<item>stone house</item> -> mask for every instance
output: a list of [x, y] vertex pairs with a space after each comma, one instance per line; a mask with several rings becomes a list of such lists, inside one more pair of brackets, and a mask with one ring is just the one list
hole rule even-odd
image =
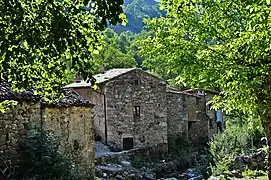
[[167, 110], [166, 81], [141, 70], [134, 68], [124, 68], [120, 69], [112, 69], [103, 73], [98, 74], [94, 76], [96, 80], [97, 89], [92, 89], [91, 84], [85, 81], [77, 81], [64, 87], [72, 89], [95, 104], [94, 111], [94, 122], [95, 132], [104, 142], [124, 150], [135, 148], [158, 147], [167, 152]]
[[82, 170], [88, 173], [92, 173], [94, 163], [93, 131], [93, 104], [82, 98], [76, 93], [70, 92], [62, 99], [56, 102], [48, 104], [42, 101], [40, 96], [36, 96], [32, 90], [20, 92], [18, 92], [11, 90], [11, 84], [10, 84], [2, 80], [0, 82], [0, 102], [8, 100], [13, 100], [17, 102], [16, 106], [7, 111], [0, 113], [0, 149], [1, 155], [5, 156], [5, 158], [10, 160], [12, 167], [19, 163], [21, 151], [20, 145], [23, 144], [28, 135], [30, 129], [42, 128], [45, 130], [50, 130], [55, 134], [59, 135], [61, 144], [63, 148], [59, 150], [69, 149], [68, 153], [74, 158], [76, 165], [79, 164], [83, 168]]
[[209, 125], [207, 116], [205, 112], [205, 103], [203, 98], [199, 96], [180, 91], [173, 88], [167, 87], [167, 102], [168, 132], [168, 136], [169, 146], [182, 143], [184, 140], [188, 140], [196, 144], [201, 143], [208, 141], [208, 131], [209, 131], [208, 127]]
[[210, 140], [215, 134], [219, 133], [218, 132], [218, 129], [216, 119], [216, 112], [213, 108], [212, 110], [212, 101], [214, 96], [221, 94], [217, 91], [204, 89], [202, 88], [197, 88], [193, 89], [189, 89], [184, 91], [183, 92], [199, 96], [203, 98], [205, 102], [205, 109], [207, 116], [208, 114], [209, 124], [209, 130], [208, 135]]

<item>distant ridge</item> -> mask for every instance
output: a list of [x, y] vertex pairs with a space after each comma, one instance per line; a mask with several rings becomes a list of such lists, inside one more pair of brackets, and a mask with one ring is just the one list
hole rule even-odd
[[109, 26], [109, 28], [113, 29], [115, 32], [119, 34], [126, 31], [130, 31], [134, 33], [139, 33], [143, 28], [145, 24], [143, 22], [143, 18], [152, 18], [161, 16], [165, 16], [165, 12], [161, 11], [158, 6], [158, 4], [159, 0], [125, 0], [124, 3], [124, 9], [128, 22], [126, 26], [123, 26], [119, 24], [116, 26]]

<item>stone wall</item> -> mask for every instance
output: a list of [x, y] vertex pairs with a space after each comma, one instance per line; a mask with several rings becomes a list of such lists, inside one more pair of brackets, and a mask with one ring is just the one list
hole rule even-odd
[[185, 140], [189, 139], [192, 142], [196, 144], [207, 141], [208, 139], [209, 123], [209, 119], [206, 113], [206, 107], [204, 98], [199, 96], [194, 95], [178, 91], [167, 90], [167, 94], [168, 110], [167, 109], [168, 117], [168, 132], [169, 148], [172, 144], [173, 148], [176, 144], [181, 143]]
[[206, 115], [205, 119], [208, 119], [208, 138], [209, 140], [213, 138], [215, 134], [217, 134], [218, 131], [217, 126], [215, 115], [215, 110], [212, 109], [212, 103], [211, 103], [215, 95], [219, 95], [219, 92], [210, 90], [206, 90], [199, 88], [200, 89], [189, 90], [184, 92], [187, 92], [191, 94], [196, 95], [200, 97], [204, 98], [205, 102], [205, 110], [207, 117]]
[[208, 141], [209, 125], [209, 118], [206, 113], [206, 106], [205, 99], [201, 97], [199, 97], [187, 96], [188, 101], [192, 100], [196, 100], [194, 101], [192, 101], [194, 105], [193, 105], [195, 108], [196, 120], [194, 120], [194, 117], [191, 121], [189, 118], [188, 123], [188, 132], [189, 140], [195, 144], [205, 143]]
[[107, 116], [107, 128], [108, 142], [113, 142], [118, 148], [125, 149], [123, 146], [128, 141], [128, 143], [132, 143], [133, 148], [153, 147], [160, 144], [164, 144], [167, 148], [167, 113], [166, 90], [166, 84], [164, 81], [157, 78], [140, 70], [135, 70], [122, 75], [107, 83], [105, 89], [107, 109], [106, 108]]
[[11, 163], [15, 165], [19, 162], [20, 154], [20, 150], [19, 146], [25, 139], [30, 128], [39, 127], [41, 126], [41, 118], [40, 105], [39, 101], [19, 101], [16, 107], [4, 113], [0, 113], [0, 152], [2, 152], [6, 158], [11, 160]]
[[0, 114], [0, 155], [4, 155], [5, 159], [12, 161], [10, 167], [14, 167], [19, 163], [21, 152], [20, 146], [24, 141], [27, 138], [29, 130], [41, 128], [53, 131], [56, 135], [59, 135], [61, 144], [61, 151], [65, 151], [71, 155], [82, 170], [87, 173], [92, 173], [94, 164], [93, 129], [93, 114], [92, 107], [78, 107], [74, 106], [68, 107], [46, 107], [41, 108], [41, 104], [39, 100], [35, 101], [29, 101], [18, 101], [18, 104], [10, 110]]
[[105, 113], [104, 96], [103, 87], [101, 87], [95, 91], [89, 87], [82, 87], [78, 88], [73, 88], [79, 95], [87, 99], [94, 104], [95, 104], [93, 111], [94, 111], [94, 134], [99, 136], [101, 137], [103, 142], [105, 141]]
[[168, 91], [167, 94], [167, 115], [168, 121], [167, 119], [168, 127], [168, 134], [169, 150], [172, 145], [173, 147], [177, 144], [182, 143], [183, 140], [187, 140], [188, 136], [188, 119], [187, 106], [185, 102], [186, 95], [180, 92]]
[[93, 144], [94, 146], [93, 131], [93, 112], [91, 107], [77, 107], [71, 106], [73, 107], [45, 107], [43, 111], [43, 127], [44, 129], [53, 131], [60, 139], [61, 143], [61, 147], [60, 150], [72, 156], [79, 168], [86, 173], [92, 173], [93, 169], [94, 161], [94, 149]]
[[[207, 109], [207, 114], [209, 118], [209, 139], [212, 139], [215, 135], [216, 134], [218, 133], [218, 129], [215, 117], [215, 110]], [[208, 109], [208, 106], [207, 107]]]

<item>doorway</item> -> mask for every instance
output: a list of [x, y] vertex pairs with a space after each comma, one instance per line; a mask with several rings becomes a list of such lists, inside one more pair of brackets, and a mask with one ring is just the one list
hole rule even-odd
[[126, 137], [128, 138], [123, 138], [123, 150], [129, 150], [134, 148], [133, 145], [134, 147], [133, 142], [133, 138], [131, 137]]

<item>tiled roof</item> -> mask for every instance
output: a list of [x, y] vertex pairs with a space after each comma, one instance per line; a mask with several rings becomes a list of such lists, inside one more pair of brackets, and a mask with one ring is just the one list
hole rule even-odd
[[186, 95], [200, 98], [200, 96], [193, 94], [187, 93], [189, 92], [181, 91], [172, 87], [167, 87], [166, 92], [168, 93], [172, 93]]
[[69, 90], [65, 90], [65, 97], [59, 100], [52, 103], [47, 103], [43, 100], [41, 100], [41, 96], [37, 95], [34, 95], [34, 90], [26, 90], [22, 92], [14, 91], [13, 91], [11, 87], [11, 83], [9, 83], [3, 80], [0, 80], [0, 102], [6, 100], [26, 101], [41, 101], [42, 106], [59, 107], [78, 106], [93, 106], [95, 105], [80, 96], [80, 95], [73, 91]]
[[97, 83], [103, 83], [119, 76], [126, 73], [136, 69], [137, 68], [115, 68], [117, 69], [112, 69], [105, 72], [106, 73], [102, 73], [92, 76], [96, 79]]
[[20, 101], [18, 100], [31, 101], [36, 101], [41, 99], [41, 97], [37, 95], [34, 95], [34, 91], [32, 90], [26, 90], [22, 92], [20, 92], [12, 90], [12, 85], [6, 81], [2, 80], [0, 80], [0, 101], [9, 100], [15, 100]]
[[[96, 83], [101, 84], [99, 83], [104, 83], [111, 80], [112, 79], [124, 74], [131, 71], [137, 69], [135, 68], [116, 68], [106, 71], [105, 73], [101, 73], [93, 76], [96, 80]], [[75, 82], [65, 86], [65, 88], [83, 87], [90, 87], [92, 83], [82, 80], [79, 82]]]
[[196, 88], [192, 89], [185, 90], [182, 92], [192, 93], [196, 91], [202, 91], [209, 92], [215, 94], [220, 94], [220, 92], [218, 91], [212, 90], [201, 88]]
[[43, 107], [69, 107], [73, 106], [84, 107], [93, 107], [94, 105], [89, 100], [85, 99], [79, 95], [79, 94], [74, 91], [70, 90], [65, 90], [64, 95], [65, 95], [64, 98], [61, 99], [57, 101], [50, 103], [48, 103], [44, 101], [41, 102]]

